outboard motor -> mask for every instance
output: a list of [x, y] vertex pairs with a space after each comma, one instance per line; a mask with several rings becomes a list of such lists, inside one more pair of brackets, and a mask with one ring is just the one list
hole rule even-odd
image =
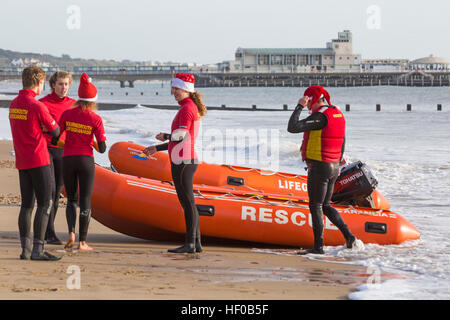
[[341, 172], [335, 184], [332, 200], [333, 202], [338, 204], [355, 205], [367, 207], [374, 207], [371, 195], [377, 186], [378, 182], [366, 165], [359, 161], [357, 161], [346, 166], [341, 169]]

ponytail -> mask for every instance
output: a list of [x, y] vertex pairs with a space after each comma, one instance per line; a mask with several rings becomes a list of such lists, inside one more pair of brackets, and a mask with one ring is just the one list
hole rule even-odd
[[193, 92], [191, 92], [189, 93], [190, 97], [196, 105], [198, 109], [199, 115], [201, 117], [205, 116], [207, 112], [206, 106], [204, 105], [203, 101], [202, 97], [203, 98], [202, 94], [197, 91]]
[[77, 100], [74, 104], [74, 107], [78, 107], [79, 105], [83, 111], [88, 110], [96, 111], [98, 110], [97, 103], [94, 101]]

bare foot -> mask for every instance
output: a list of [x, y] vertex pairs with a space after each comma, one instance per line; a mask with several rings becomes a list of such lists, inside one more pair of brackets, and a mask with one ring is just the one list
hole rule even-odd
[[79, 243], [78, 250], [81, 251], [92, 251], [93, 249], [92, 247], [88, 246], [86, 242], [83, 241]]
[[72, 233], [72, 231], [69, 235], [69, 239], [65, 246], [65, 249], [70, 249], [72, 248], [75, 241], [75, 233]]

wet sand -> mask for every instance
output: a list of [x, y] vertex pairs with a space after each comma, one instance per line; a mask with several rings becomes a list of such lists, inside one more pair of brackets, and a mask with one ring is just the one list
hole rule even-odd
[[[20, 205], [18, 176], [11, 153], [12, 145], [11, 141], [0, 141], [0, 299], [136, 299], [179, 300], [262, 300], [345, 299], [357, 286], [366, 282], [365, 268], [343, 264], [315, 261], [296, 255], [296, 248], [269, 248], [263, 245], [212, 243], [204, 242], [204, 253], [194, 255], [174, 254], [167, 253], [167, 248], [179, 247], [180, 243], [161, 242], [142, 240], [117, 233], [92, 219], [89, 230], [88, 243], [94, 248], [94, 252], [66, 252], [62, 246], [46, 245], [46, 251], [63, 256], [62, 260], [55, 262], [19, 261], [20, 246], [17, 222]], [[62, 241], [67, 241], [64, 201], [61, 201], [55, 224], [58, 235]]]

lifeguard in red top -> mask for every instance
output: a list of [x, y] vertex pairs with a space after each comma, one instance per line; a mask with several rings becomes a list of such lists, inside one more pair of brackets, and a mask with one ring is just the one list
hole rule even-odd
[[[314, 248], [300, 254], [308, 253], [323, 254], [323, 213], [327, 216], [334, 225], [340, 230], [344, 237], [348, 248], [352, 248], [356, 244], [356, 239], [339, 214], [330, 204], [334, 186], [339, 174], [339, 164], [342, 160], [345, 147], [345, 119], [343, 113], [335, 106], [331, 105], [329, 93], [322, 86], [311, 86], [305, 90], [304, 95], [299, 101], [289, 120], [288, 129], [289, 133], [297, 133], [304, 132], [301, 150], [302, 160], [306, 162], [308, 169], [308, 175], [307, 184], [310, 210], [312, 219], [314, 238]], [[311, 115], [303, 120], [299, 120], [300, 113], [305, 106], [310, 110]]]
[[172, 177], [180, 203], [184, 211], [186, 227], [186, 233], [185, 244], [178, 248], [167, 250], [173, 253], [187, 253], [202, 252], [198, 211], [194, 201], [193, 188], [193, 177], [198, 165], [197, 155], [195, 151], [195, 141], [197, 137], [199, 128], [200, 118], [204, 116], [207, 111], [202, 99], [202, 95], [194, 89], [195, 80], [193, 74], [188, 74], [178, 73], [172, 81], [171, 91], [180, 107], [172, 123], [171, 130], [171, 134], [165, 133], [159, 133], [155, 138], [161, 141], [169, 140], [169, 142], [155, 146], [150, 146], [144, 150], [144, 154], [151, 155], [157, 151], [168, 150], [171, 163], [171, 169]]
[[[94, 136], [98, 144], [98, 151], [102, 153], [106, 151], [106, 139], [105, 132], [102, 120], [100, 116], [94, 112], [97, 108], [97, 90], [86, 73], [81, 76], [78, 92], [79, 99], [72, 108], [63, 112], [59, 121], [61, 132], [66, 132], [63, 155], [63, 179], [68, 201], [66, 209], [66, 215], [69, 232], [69, 240], [66, 245], [66, 248], [71, 248], [75, 241], [75, 232], [77, 205], [77, 192], [79, 187], [80, 216], [79, 221], [79, 243], [78, 250], [93, 250], [86, 242], [91, 213], [91, 198], [93, 189], [95, 169], [95, 164], [93, 154]], [[52, 143], [56, 146], [58, 138], [53, 138]]]
[[[50, 158], [50, 165], [52, 176], [52, 199], [53, 205], [50, 213], [45, 240], [50, 244], [62, 244], [61, 240], [57, 237], [55, 230], [54, 223], [59, 204], [59, 200], [63, 185], [62, 153], [63, 151], [62, 147], [55, 146], [51, 144], [51, 137], [46, 134], [47, 140], [48, 150]], [[70, 87], [72, 83], [72, 77], [69, 72], [61, 71], [57, 71], [50, 77], [49, 82], [51, 93], [47, 95], [39, 100], [45, 104], [54, 120], [58, 122], [63, 112], [73, 107], [76, 100], [72, 99], [67, 96]], [[65, 131], [61, 136], [60, 140], [65, 141]]]
[[[9, 109], [9, 117], [15, 153], [16, 166], [19, 172], [21, 199], [21, 207], [19, 215], [19, 229], [22, 252], [19, 258], [24, 259], [55, 261], [62, 257], [52, 255], [44, 251], [44, 239], [50, 211], [52, 206], [51, 191], [51, 180], [50, 161], [46, 139], [43, 129], [52, 136], [59, 136], [59, 128], [57, 123], [52, 117], [44, 104], [34, 98], [42, 92], [46, 76], [44, 71], [39, 66], [31, 66], [24, 69], [22, 73], [23, 90], [19, 91], [18, 97], [11, 101]], [[35, 198], [37, 202], [37, 208], [33, 225], [33, 243], [30, 235], [32, 210], [34, 206]]]

